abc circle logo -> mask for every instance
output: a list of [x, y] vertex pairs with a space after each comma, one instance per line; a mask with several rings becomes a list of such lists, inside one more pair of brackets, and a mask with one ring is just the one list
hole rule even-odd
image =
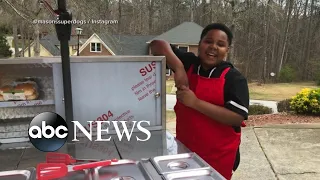
[[32, 143], [34, 147], [41, 151], [46, 152], [52, 152], [56, 151], [62, 147], [65, 143], [68, 137], [68, 127], [66, 121], [59, 115], [55, 113], [51, 112], [44, 112], [34, 117], [29, 126], [28, 133], [30, 142]]

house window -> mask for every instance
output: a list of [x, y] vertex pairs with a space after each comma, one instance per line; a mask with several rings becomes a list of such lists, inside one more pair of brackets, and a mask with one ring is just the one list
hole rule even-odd
[[179, 46], [179, 50], [183, 52], [188, 52], [188, 47], [186, 46]]
[[101, 43], [91, 43], [91, 52], [101, 52]]

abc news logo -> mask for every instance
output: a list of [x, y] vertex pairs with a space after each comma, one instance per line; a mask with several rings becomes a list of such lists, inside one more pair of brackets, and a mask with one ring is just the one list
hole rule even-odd
[[[53, 152], [58, 150], [64, 145], [68, 138], [68, 127], [66, 121], [62, 117], [55, 113], [51, 112], [44, 112], [34, 117], [30, 124], [28, 132], [30, 142], [32, 143], [34, 147], [44, 152]], [[76, 128], [77, 126], [81, 132], [92, 142], [92, 132], [90, 127], [89, 133], [78, 121], [72, 121], [74, 124], [74, 139], [71, 141], [80, 141], [76, 139]], [[126, 134], [128, 140], [131, 140], [132, 130], [130, 135], [125, 122], [121, 121], [122, 125], [124, 128], [125, 133], [120, 132], [118, 125], [118, 121], [113, 122], [117, 135], [120, 141], [122, 138], [123, 134]], [[139, 130], [147, 135], [147, 139], [141, 139], [137, 137], [137, 141], [146, 141], [150, 139], [151, 135], [150, 131], [142, 127], [140, 123], [147, 122], [150, 126], [150, 122], [146, 121], [137, 122], [137, 126], [138, 130]], [[97, 124], [98, 125], [97, 130], [97, 141], [110, 141], [111, 137], [108, 139], [102, 139], [102, 135], [101, 132], [104, 131], [108, 132], [108, 128], [103, 130], [101, 127], [102, 121], [98, 121]], [[105, 122], [110, 124], [110, 121]]]
[[68, 127], [66, 122], [62, 117], [55, 113], [51, 112], [44, 112], [34, 117], [30, 124], [30, 127], [28, 131], [29, 139], [33, 146], [41, 151], [46, 152], [51, 152], [55, 151], [59, 149], [64, 145], [68, 138]]

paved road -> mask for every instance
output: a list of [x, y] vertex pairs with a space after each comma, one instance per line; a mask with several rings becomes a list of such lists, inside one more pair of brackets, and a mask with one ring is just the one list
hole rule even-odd
[[[264, 106], [266, 106], [272, 108], [273, 112], [275, 113], [279, 112], [277, 110], [277, 102], [275, 101], [268, 101], [254, 100], [250, 100], [250, 104], [252, 105], [253, 104], [260, 104]], [[169, 110], [173, 110], [173, 108], [176, 102], [176, 96], [174, 95], [168, 95], [167, 93], [166, 98], [166, 109]]]

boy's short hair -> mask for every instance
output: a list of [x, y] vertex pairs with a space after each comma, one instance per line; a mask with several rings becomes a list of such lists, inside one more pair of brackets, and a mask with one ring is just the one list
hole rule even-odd
[[220, 30], [226, 33], [228, 38], [228, 42], [230, 46], [232, 43], [233, 35], [231, 31], [225, 24], [219, 23], [213, 23], [208, 25], [203, 29], [203, 30], [201, 34], [200, 40], [202, 40], [205, 35], [211, 30], [216, 29]]

